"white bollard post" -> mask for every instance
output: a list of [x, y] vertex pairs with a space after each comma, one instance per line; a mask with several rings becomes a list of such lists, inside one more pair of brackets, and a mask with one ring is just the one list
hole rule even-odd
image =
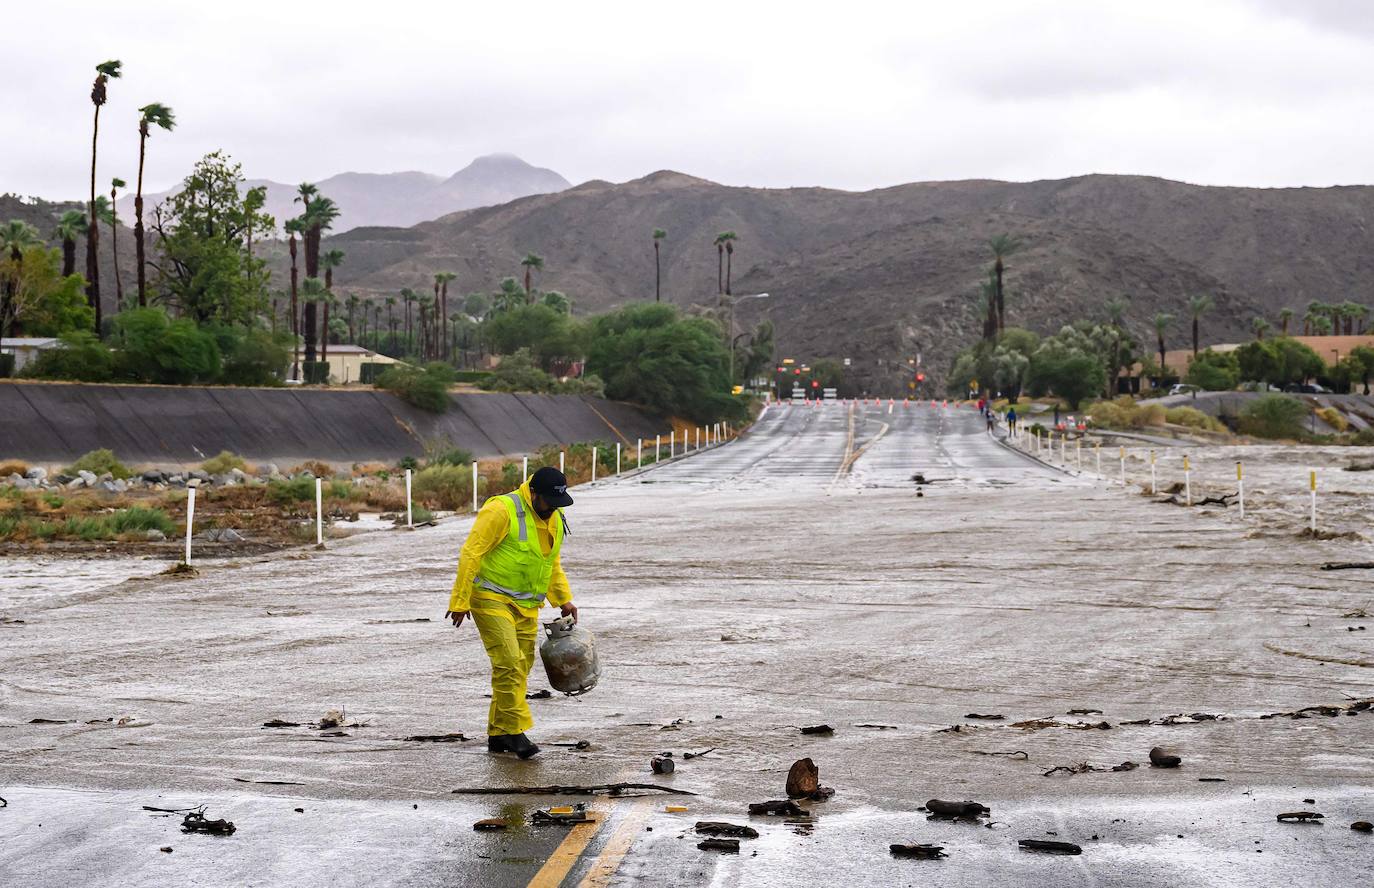
[[656, 436], [655, 442], [654, 459], [655, 464], [659, 461], [661, 448], [661, 434]]
[[1186, 505], [1191, 506], [1191, 496], [1190, 465], [1189, 457], [1186, 454], [1183, 458], [1183, 463], [1185, 474], [1185, 501]]
[[642, 468], [642, 437], [637, 440], [637, 462], [636, 467], [637, 469]]
[[522, 457], [522, 481], [527, 480], [529, 476], [528, 467], [528, 456]]
[[1101, 461], [1101, 447], [1100, 442], [1095, 442], [1094, 447], [1096, 462], [1096, 473], [1100, 480], [1105, 480], [1102, 470]]
[[406, 468], [405, 477], [406, 503], [406, 519], [408, 528], [413, 528], [412, 482], [412, 470]]
[[1076, 439], [1076, 460], [1077, 470], [1081, 475], [1082, 468], [1081, 439]]
[[1244, 491], [1243, 470], [1242, 461], [1236, 461], [1236, 474], [1238, 485], [1238, 501], [1240, 518], [1244, 520], [1245, 504]]
[[616, 475], [621, 474], [621, 442], [616, 442]]
[[565, 469], [565, 451], [560, 451], [559, 458], [559, 471], [564, 473]]
[[676, 440], [675, 436], [676, 434], [675, 429], [670, 431], [670, 459], [675, 458], [675, 444]]
[[322, 479], [316, 477], [315, 482], [316, 519], [317, 541], [317, 546], [323, 546], [322, 525]]
[[1124, 487], [1126, 484], [1125, 461], [1125, 449], [1123, 445], [1119, 449], [1120, 477], [1120, 481]]
[[1156, 452], [1150, 449], [1151, 492], [1152, 495], [1157, 495], [1157, 482], [1156, 459]]
[[598, 448], [594, 445], [592, 454], [591, 481], [594, 483], [596, 479], [596, 475]]
[[1309, 482], [1311, 497], [1310, 522], [1310, 529], [1315, 536], [1317, 528], [1317, 488], [1316, 471], [1313, 469], [1309, 471]]
[[478, 510], [478, 464], [475, 459], [472, 464], [473, 509], [475, 514]]
[[193, 527], [196, 487], [188, 487], [186, 530], [184, 562], [188, 567], [191, 563], [191, 549], [193, 533]]
[[701, 428], [696, 426], [695, 433], [695, 449], [699, 451], [701, 448]]

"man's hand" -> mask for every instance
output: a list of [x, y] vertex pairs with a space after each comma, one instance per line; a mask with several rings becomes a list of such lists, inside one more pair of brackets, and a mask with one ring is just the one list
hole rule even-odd
[[561, 606], [561, 615], [564, 617], [572, 616], [575, 625], [578, 620], [578, 609], [576, 605], [570, 602]]
[[454, 628], [460, 628], [465, 618], [469, 616], [469, 611], [448, 611], [445, 616], [452, 621]]

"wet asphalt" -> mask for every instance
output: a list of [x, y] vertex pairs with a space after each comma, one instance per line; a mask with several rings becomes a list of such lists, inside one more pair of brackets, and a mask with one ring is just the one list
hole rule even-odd
[[[440, 621], [467, 520], [338, 541], [325, 553], [302, 551], [217, 567], [194, 579], [138, 578], [100, 589], [87, 584], [14, 607], [0, 633], [0, 883], [271, 885], [806, 885], [848, 876], [881, 885], [1350, 885], [1366, 880], [1374, 845], [1348, 823], [1374, 817], [1374, 716], [1260, 717], [1374, 696], [1369, 632], [1351, 631], [1371, 597], [1367, 578], [1316, 570], [1321, 561], [1371, 557], [1365, 541], [1300, 541], [1292, 533], [1255, 535], [1233, 518], [1161, 506], [1111, 484], [1044, 465], [989, 437], [972, 409], [883, 404], [773, 407], [744, 438], [701, 454], [577, 489], [565, 561], [586, 626], [596, 633], [607, 673], [591, 695], [533, 701], [542, 756], [528, 764], [484, 753], [485, 659], [474, 634]], [[810, 756], [835, 794], [797, 824], [746, 815], [747, 803], [781, 798], [789, 764]], [[453, 795], [452, 789], [619, 782], [644, 782], [696, 795], [627, 798]], [[148, 806], [200, 806], [239, 825], [233, 837], [188, 836]], [[762, 833], [734, 855], [696, 849], [698, 818], [751, 824]], [[977, 823], [930, 822], [919, 807], [931, 797], [983, 801], [993, 814]], [[534, 807], [588, 800], [598, 822], [576, 828], [528, 825]], [[950, 856], [940, 861], [897, 860], [891, 842], [940, 842]], [[1082, 856], [1048, 856], [1019, 850], [1024, 837], [1078, 842]], [[1160, 743], [1183, 755], [1179, 769], [1150, 768], [1146, 754]], [[1290, 809], [1323, 812], [1324, 825], [1279, 824], [1274, 816]], [[341, 737], [308, 726], [332, 708], [346, 710]], [[672, 776], [651, 775], [648, 758], [670, 751], [680, 764]], [[1109, 767], [1131, 760], [1140, 768], [1043, 775], [1056, 766]], [[406, 736], [462, 731], [470, 742], [409, 742]], [[474, 833], [473, 822], [505, 816], [507, 832]], [[835, 733], [803, 736], [798, 728], [823, 722]], [[299, 728], [260, 728], [272, 717], [303, 723]], [[585, 751], [549, 743], [588, 740]]]

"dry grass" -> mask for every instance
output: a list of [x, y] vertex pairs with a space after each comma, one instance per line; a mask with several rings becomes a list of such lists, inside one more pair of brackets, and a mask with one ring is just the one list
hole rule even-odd
[[0, 463], [0, 478], [5, 478], [12, 474], [25, 475], [29, 469], [28, 465], [22, 461], [14, 460], [6, 460]]

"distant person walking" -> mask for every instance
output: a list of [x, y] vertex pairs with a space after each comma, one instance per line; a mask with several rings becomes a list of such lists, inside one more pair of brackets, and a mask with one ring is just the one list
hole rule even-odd
[[1009, 407], [1005, 418], [1007, 425], [1008, 435], [1014, 435], [1016, 430], [1016, 424], [1018, 418], [1014, 407]]
[[987, 431], [990, 436], [994, 434], [997, 418], [995, 411], [988, 407], [985, 413]]

